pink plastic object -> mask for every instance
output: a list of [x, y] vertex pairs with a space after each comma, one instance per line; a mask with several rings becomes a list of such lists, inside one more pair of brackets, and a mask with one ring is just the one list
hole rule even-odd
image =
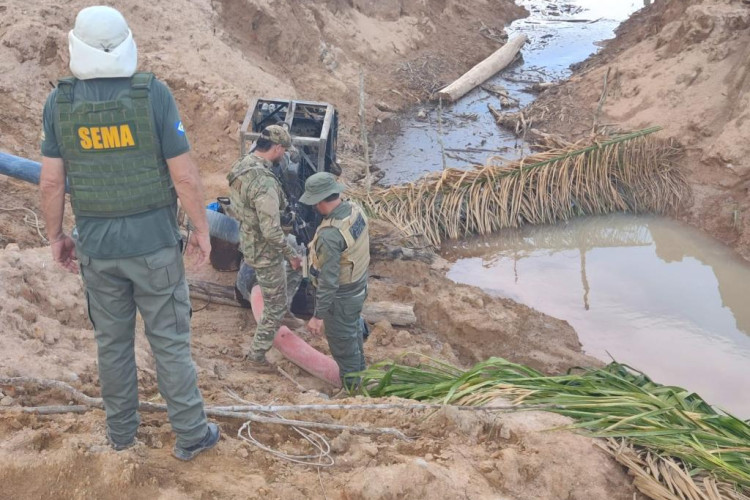
[[[280, 351], [284, 356], [296, 365], [314, 376], [337, 387], [341, 387], [341, 383], [338, 366], [334, 360], [315, 349], [294, 333], [287, 327], [282, 325], [279, 329], [273, 343], [274, 347]], [[261, 289], [257, 285], [252, 288], [250, 299], [253, 314], [257, 323], [261, 318], [264, 306]]]

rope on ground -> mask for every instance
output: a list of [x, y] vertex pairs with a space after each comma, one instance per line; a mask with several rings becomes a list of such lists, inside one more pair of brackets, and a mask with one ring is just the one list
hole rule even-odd
[[320, 486], [323, 494], [324, 500], [328, 500], [328, 498], [326, 492], [326, 491], [323, 485], [321, 471], [319, 467], [318, 467], [317, 471], [318, 473], [318, 477]]
[[[331, 448], [330, 444], [326, 438], [320, 434], [304, 427], [292, 426], [293, 430], [309, 443], [316, 452], [309, 454], [289, 454], [272, 448], [260, 442], [252, 435], [251, 428], [251, 421], [246, 421], [238, 431], [238, 437], [244, 441], [249, 443], [283, 460], [303, 465], [309, 465], [318, 467], [318, 471], [323, 467], [332, 467], [335, 463], [335, 459], [330, 455]], [[246, 404], [252, 404], [239, 397], [236, 393], [229, 391], [228, 393], [231, 398], [239, 402]], [[268, 412], [262, 412], [268, 415], [283, 419], [278, 413]]]
[[[25, 225], [35, 229], [42, 240], [43, 244], [47, 245], [48, 241], [41, 231], [45, 226], [43, 221], [40, 221], [37, 215], [33, 210], [23, 207], [15, 207], [13, 208], [0, 208], [0, 211], [6, 212], [19, 211], [25, 211], [26, 213], [23, 220]], [[33, 215], [33, 220], [31, 218]]]

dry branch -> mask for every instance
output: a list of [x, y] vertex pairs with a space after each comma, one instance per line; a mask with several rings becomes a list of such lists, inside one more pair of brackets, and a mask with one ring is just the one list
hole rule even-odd
[[[628, 468], [634, 479], [633, 483], [641, 493], [655, 500], [678, 500], [685, 498], [704, 500], [750, 500], [750, 498], [728, 483], [716, 479], [703, 473], [693, 476], [688, 473], [677, 461], [665, 456], [656, 456], [645, 450], [636, 448], [621, 440], [609, 438], [604, 445], [597, 441], [597, 444], [615, 458], [619, 463]], [[668, 488], [668, 484], [679, 484], [679, 488]]]
[[16, 412], [42, 415], [47, 415], [73, 413], [85, 413], [96, 408], [85, 405], [54, 405], [52, 406], [46, 406], [30, 407], [16, 406], [4, 408], [3, 411], [11, 413], [15, 413]]
[[[269, 407], [259, 407], [250, 411], [233, 411], [219, 410], [206, 406], [205, 413], [210, 416], [227, 418], [262, 423], [328, 430], [347, 431], [357, 434], [376, 435], [390, 435], [403, 440], [410, 439], [400, 431], [392, 428], [375, 428], [322, 423], [261, 416], [258, 412], [267, 412]], [[90, 409], [103, 409], [103, 399], [88, 396], [62, 381], [26, 377], [0, 378], [0, 386], [36, 386], [50, 389], [59, 390]], [[83, 411], [80, 406], [58, 406], [54, 411], [50, 409], [41, 410], [45, 407], [36, 407], [35, 414], [44, 411], [48, 414], [73, 412], [78, 414]], [[147, 402], [139, 402], [139, 410], [149, 412], [167, 412], [167, 405]], [[12, 411], [25, 411], [21, 408], [14, 407]], [[61, 411], [70, 407], [72, 411]]]

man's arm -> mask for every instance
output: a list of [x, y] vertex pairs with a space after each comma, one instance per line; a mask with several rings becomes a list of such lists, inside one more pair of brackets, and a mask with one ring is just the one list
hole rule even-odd
[[323, 324], [322, 316], [332, 308], [336, 293], [339, 287], [340, 265], [341, 255], [347, 245], [338, 230], [325, 228], [318, 236], [315, 250], [319, 260], [320, 266], [316, 289], [315, 310], [312, 317], [309, 321], [307, 327], [310, 332], [316, 335], [321, 335]]
[[322, 232], [318, 238], [316, 252], [319, 257], [320, 266], [317, 284], [314, 316], [320, 318], [326, 311], [330, 310], [333, 304], [335, 295], [339, 287], [340, 265], [341, 255], [346, 248], [346, 244], [338, 230], [326, 228]]
[[48, 239], [50, 243], [54, 260], [64, 268], [71, 272], [77, 272], [78, 268], [76, 263], [75, 244], [72, 238], [64, 234], [62, 226], [63, 222], [65, 195], [65, 171], [63, 159], [43, 156], [39, 183], [41, 199], [40, 203], [45, 223]]
[[204, 206], [203, 190], [197, 166], [188, 153], [184, 153], [175, 157], [166, 160], [178, 197], [194, 228], [193, 237], [189, 239], [188, 255], [197, 254], [196, 267], [208, 262], [211, 250], [209, 229]]
[[277, 190], [272, 187], [266, 187], [261, 189], [256, 194], [254, 200], [260, 228], [263, 237], [272, 249], [282, 253], [288, 261], [293, 263], [299, 259], [295, 250], [289, 243], [281, 227], [279, 206], [280, 202]]

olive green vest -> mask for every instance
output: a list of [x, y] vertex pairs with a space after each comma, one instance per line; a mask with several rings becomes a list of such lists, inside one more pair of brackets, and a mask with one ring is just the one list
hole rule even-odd
[[317, 287], [317, 277], [321, 268], [321, 263], [316, 251], [316, 245], [321, 229], [328, 227], [333, 227], [337, 229], [345, 240], [346, 248], [341, 254], [340, 263], [339, 285], [346, 285], [356, 282], [362, 278], [367, 271], [370, 262], [369, 245], [369, 239], [367, 219], [360, 207], [354, 203], [349, 202], [352, 208], [351, 214], [343, 219], [325, 218], [319, 226], [314, 237], [309, 246], [309, 253], [308, 260], [310, 268], [308, 273], [312, 284]]
[[72, 99], [76, 79], [72, 77], [59, 80], [56, 102], [57, 110], [56, 131], [71, 193], [71, 205], [76, 216], [101, 217], [121, 217], [145, 212], [176, 203], [176, 194], [165, 159], [162, 157], [152, 115], [149, 90], [153, 77], [152, 73], [135, 73], [131, 79], [131, 90], [113, 101], [93, 102]]

